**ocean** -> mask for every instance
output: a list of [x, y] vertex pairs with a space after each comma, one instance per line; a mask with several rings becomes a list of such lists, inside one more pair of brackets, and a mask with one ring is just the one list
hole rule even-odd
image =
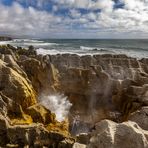
[[18, 46], [27, 48], [29, 45], [33, 45], [36, 49], [38, 54], [44, 54], [42, 55], [49, 54], [62, 54], [66, 53], [82, 55], [86, 55], [103, 54], [125, 54], [132, 57], [141, 58], [148, 58], [148, 39], [45, 39], [43, 40], [39, 39], [15, 39], [11, 41], [4, 41], [0, 42], [1, 45], [6, 44], [10, 44], [14, 46]]

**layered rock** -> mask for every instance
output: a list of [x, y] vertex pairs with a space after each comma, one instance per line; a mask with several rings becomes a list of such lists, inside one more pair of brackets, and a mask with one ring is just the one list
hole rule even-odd
[[[28, 125], [15, 125], [11, 126], [5, 118], [6, 117], [0, 116], [0, 126], [1, 124], [0, 131], [0, 145], [4, 147], [14, 146], [17, 147], [23, 147], [27, 146], [32, 147], [42, 147], [46, 146], [47, 147], [52, 146], [52, 147], [56, 146], [57, 147], [61, 145], [63, 146], [66, 147], [65, 145], [67, 145], [71, 148], [74, 142], [74, 139], [67, 137], [67, 138], [62, 134], [52, 131], [47, 130], [44, 126], [44, 125], [39, 123], [35, 123]], [[62, 145], [63, 141], [65, 141], [66, 142]]]
[[148, 107], [142, 107], [142, 108], [134, 112], [130, 115], [128, 119], [132, 121], [137, 123], [142, 129], [147, 130], [148, 130]]
[[119, 124], [116, 123], [108, 120], [104, 120], [95, 125], [96, 130], [92, 132], [92, 136], [90, 139], [90, 143], [88, 144], [88, 148], [92, 148], [96, 147], [103, 148], [109, 148], [107, 147], [114, 148], [133, 148], [137, 147], [142, 148], [146, 148], [148, 147], [148, 143], [147, 139], [148, 133], [147, 131], [143, 130], [135, 123], [130, 121]]
[[[84, 56], [79, 56], [74, 54], [52, 55], [37, 55], [35, 49], [31, 46], [27, 50], [19, 47], [17, 48], [8, 45], [6, 46], [0, 46], [0, 113], [1, 117], [0, 122], [0, 143], [2, 146], [12, 144], [20, 146], [31, 145], [43, 146], [72, 147], [98, 147], [127, 147], [130, 145], [132, 147], [148, 147], [147, 138], [148, 138], [147, 129], [148, 126], [147, 121], [148, 89], [148, 59], [143, 59], [139, 60], [123, 55], [112, 55], [108, 54], [104, 55]], [[60, 122], [56, 121], [56, 117], [53, 113], [38, 102], [38, 98], [42, 96], [42, 94], [49, 95], [59, 93], [65, 94], [73, 105], [68, 118], [70, 125], [70, 130], [73, 135], [77, 135], [79, 133], [88, 132], [85, 134], [81, 134], [76, 138], [78, 143], [72, 144], [75, 142], [70, 136], [68, 129], [69, 125], [67, 121]], [[34, 137], [32, 141], [30, 137]], [[123, 141], [127, 141], [127, 144]], [[132, 120], [132, 122], [127, 120]]]
[[[31, 146], [35, 147], [42, 146], [61, 146], [67, 145], [72, 147], [74, 140], [70, 136], [68, 129], [68, 122], [64, 121], [61, 123], [57, 121], [54, 114], [39, 103], [38, 100], [39, 93], [42, 87], [37, 85], [37, 87], [35, 81], [42, 81], [43, 79], [45, 83], [49, 73], [44, 73], [43, 66], [39, 65], [35, 63], [42, 63], [40, 61], [34, 58], [35, 53], [30, 46], [29, 50], [23, 49], [18, 49], [9, 45], [7, 46], [1, 46], [0, 49], [0, 109], [0, 146], [5, 147], [12, 147], [10, 146], [18, 147]], [[25, 68], [25, 64], [30, 60], [32, 64], [36, 64], [36, 65], [31, 65], [29, 72]], [[34, 69], [41, 71], [39, 74], [43, 74], [43, 78], [42, 76], [36, 78], [33, 74], [35, 73]], [[23, 60], [21, 60], [22, 56], [26, 58], [24, 63], [22, 65]], [[26, 50], [22, 52], [17, 52], [21, 50]], [[29, 73], [31, 70], [31, 74]]]
[[[146, 62], [143, 60], [138, 60], [134, 58], [130, 58], [124, 55], [105, 55], [83, 56], [81, 57], [77, 55], [65, 54], [63, 55], [54, 55], [38, 56], [37, 59], [41, 64], [44, 68], [41, 71], [37, 72], [37, 69], [42, 69], [41, 67], [37, 68], [31, 73], [38, 73], [35, 75], [39, 77], [34, 80], [30, 79], [33, 85], [39, 87], [35, 90], [39, 89], [42, 92], [44, 89], [44, 93], [53, 92], [57, 91], [63, 93], [68, 96], [73, 105], [71, 112], [73, 116], [77, 115], [77, 114], [81, 116], [81, 120], [90, 123], [94, 123], [106, 118], [111, 119], [115, 121], [123, 121], [128, 119], [128, 115], [146, 104], [147, 93], [147, 84], [146, 86], [148, 80], [146, 68], [147, 68]], [[27, 66], [34, 60], [30, 59], [32, 61], [23, 61], [22, 65], [29, 76], [31, 74], [27, 71], [27, 67], [32, 70], [32, 66]], [[27, 62], [26, 66], [23, 64]], [[36, 63], [31, 65], [37, 65]], [[91, 115], [90, 112], [94, 112]], [[39, 85], [36, 84], [38, 81]], [[34, 78], [35, 76], [31, 76]]]
[[67, 54], [62, 55], [49, 55], [47, 59], [46, 63], [50, 64], [52, 63], [57, 70], [59, 75], [58, 80], [58, 91], [64, 92], [69, 98], [73, 105], [71, 112], [74, 116], [78, 114], [81, 116], [82, 121], [90, 122], [94, 123], [106, 118], [116, 121], [120, 122], [128, 119], [129, 114], [142, 107], [143, 106], [147, 105], [147, 85], [148, 81], [147, 66], [146, 60], [139, 60], [122, 55], [105, 55], [83, 56], [73, 55]]

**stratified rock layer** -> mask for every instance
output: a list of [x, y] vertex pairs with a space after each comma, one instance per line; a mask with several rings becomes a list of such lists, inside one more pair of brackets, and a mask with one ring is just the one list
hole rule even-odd
[[[96, 147], [101, 148], [114, 147], [112, 148], [121, 147], [133, 148], [135, 147], [148, 148], [148, 136], [147, 132], [148, 128], [147, 116], [148, 96], [148, 59], [143, 59], [139, 60], [135, 58], [128, 57], [125, 55], [109, 55], [111, 54], [88, 56], [90, 55], [80, 56], [74, 54], [52, 55], [37, 55], [35, 50], [31, 45], [28, 50], [27, 50], [20, 47], [16, 48], [10, 45], [5, 46], [0, 46], [0, 128], [0, 146], [17, 145], [20, 147], [27, 145], [32, 146], [44, 146], [69, 147]], [[75, 140], [71, 138], [68, 129], [68, 122], [64, 121], [61, 123], [56, 121], [56, 118], [54, 114], [39, 103], [37, 98], [42, 96], [43, 94], [48, 95], [54, 94], [55, 93], [60, 93], [65, 94], [73, 105], [69, 115], [70, 130], [73, 135], [86, 132], [86, 134], [81, 134], [76, 137], [78, 143], [74, 144]]]
[[148, 80], [148, 68], [146, 59], [138, 60], [135, 58], [131, 58], [124, 55], [105, 55], [83, 56], [81, 57], [77, 55], [64, 54], [66, 55], [49, 55], [43, 57], [42, 60], [44, 62], [48, 65], [52, 64], [56, 70], [56, 81], [58, 84], [56, 90], [65, 93], [69, 98], [73, 105], [71, 112], [74, 115], [78, 113], [82, 120], [94, 123], [106, 118], [116, 121], [120, 122], [128, 119], [129, 114], [135, 111], [143, 106], [147, 105], [148, 91], [148, 86], [147, 88]]
[[[44, 73], [43, 67], [41, 62], [35, 58], [35, 51], [31, 46], [28, 50], [20, 48], [16, 48], [9, 45], [7, 46], [1, 46], [0, 49], [0, 109], [0, 146], [5, 147], [23, 147], [28, 146], [30, 147], [57, 146], [61, 145], [66, 147], [67, 145], [72, 147], [74, 140], [70, 136], [68, 129], [68, 124], [66, 121], [61, 123], [55, 120], [55, 115], [51, 111], [47, 109], [38, 102], [38, 97], [41, 86], [35, 84], [39, 84], [41, 80], [42, 83], [46, 82], [48, 77], [48, 73]], [[28, 72], [25, 68], [25, 63], [28, 64]], [[50, 84], [48, 88], [52, 88]], [[46, 88], [48, 85], [45, 85], [44, 88]], [[38, 75], [34, 74], [40, 72]], [[23, 64], [21, 63], [25, 60]], [[39, 74], [44, 74], [40, 76]], [[66, 141], [63, 143], [61, 142]]]
[[146, 148], [148, 147], [148, 143], [147, 139], [148, 133], [147, 131], [143, 130], [135, 123], [130, 121], [128, 122], [124, 122], [120, 124], [107, 120], [104, 120], [100, 122], [95, 126], [96, 128], [96, 129], [93, 133], [92, 131], [92, 136], [90, 139], [90, 143], [88, 144], [88, 148], [93, 148], [97, 147], [102, 148], [109, 148], [107, 147], [114, 148], [135, 148], [135, 146], [139, 148]]

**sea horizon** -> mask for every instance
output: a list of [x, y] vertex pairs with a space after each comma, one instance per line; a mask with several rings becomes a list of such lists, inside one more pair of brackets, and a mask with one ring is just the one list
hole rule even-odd
[[148, 39], [52, 39], [41, 39], [30, 38], [32, 39], [26, 38], [15, 38], [9, 41], [2, 41], [1, 40], [0, 45], [4, 45], [9, 44], [13, 46], [18, 47], [28, 48], [28, 46], [33, 45], [36, 50], [38, 54], [44, 54], [42, 55], [51, 54], [63, 54], [67, 53], [72, 54], [85, 55], [104, 54], [126, 54], [127, 56], [139, 58], [147, 58], [148, 56]]

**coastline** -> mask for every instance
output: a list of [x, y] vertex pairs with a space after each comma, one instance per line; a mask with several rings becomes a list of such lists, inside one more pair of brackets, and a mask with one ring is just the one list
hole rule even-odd
[[121, 39], [115, 40], [110, 40], [112, 39], [104, 40], [88, 40], [90, 39], [80, 40], [72, 39], [70, 40], [52, 39], [47, 40], [35, 39], [14, 39], [10, 41], [4, 41], [0, 42], [0, 45], [4, 45], [9, 44], [17, 48], [18, 47], [27, 48], [31, 45], [33, 45], [37, 52], [37, 54], [40, 54], [44, 55], [48, 54], [52, 55], [61, 54], [76, 54], [80, 56], [88, 55], [105, 54], [126, 54], [127, 56], [136, 58], [140, 59], [144, 58], [148, 58], [148, 49], [147, 51], [148, 44], [147, 40], [126, 40], [128, 39], [120, 40]]
[[[123, 147], [127, 147], [126, 143], [120, 137], [124, 133], [125, 135], [123, 136], [126, 140], [131, 139], [130, 144], [135, 147], [140, 144], [141, 148], [148, 145], [147, 124], [148, 118], [146, 115], [148, 109], [147, 105], [148, 89], [148, 59], [144, 58], [140, 60], [124, 55], [115, 55], [107, 54], [90, 56], [90, 55], [81, 56], [74, 54], [40, 55], [37, 54], [33, 46], [30, 46], [29, 49], [20, 48], [16, 48], [10, 45], [5, 46], [0, 46], [0, 101], [0, 130], [3, 135], [0, 135], [1, 146], [12, 145], [19, 146], [43, 146], [72, 147], [77, 145], [86, 147], [87, 146], [92, 147], [99, 144], [100, 146], [99, 140], [110, 141], [106, 147], [110, 145], [116, 147], [123, 145]], [[65, 120], [61, 122], [57, 121], [56, 114], [51, 111], [45, 104], [39, 101], [42, 99], [48, 99], [54, 96], [54, 98], [59, 97], [57, 94], [63, 94], [64, 102], [60, 104], [66, 106], [70, 101], [71, 105], [66, 110], [66, 116]], [[113, 134], [111, 135], [118, 140], [112, 143], [111, 142], [112, 137], [105, 133]], [[132, 139], [133, 136], [138, 137], [140, 141]], [[109, 130], [108, 127], [112, 129], [116, 126], [115, 130]], [[107, 131], [102, 134], [102, 130]], [[51, 103], [50, 100], [46, 103]], [[94, 138], [94, 141], [89, 140]]]

